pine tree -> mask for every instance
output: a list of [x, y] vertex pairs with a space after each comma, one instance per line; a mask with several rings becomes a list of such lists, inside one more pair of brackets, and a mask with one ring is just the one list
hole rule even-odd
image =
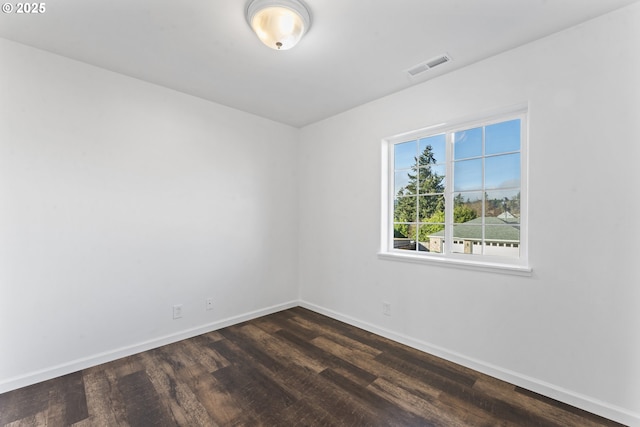
[[[432, 167], [437, 161], [434, 156], [432, 146], [428, 144], [421, 154], [415, 159], [415, 163], [408, 174], [408, 182], [406, 186], [400, 189], [396, 195], [394, 214], [394, 223], [415, 223], [426, 220], [439, 212], [444, 212], [444, 187], [443, 183], [444, 177], [435, 172]], [[416, 241], [416, 226], [407, 224], [394, 224], [394, 237], [410, 238]]]

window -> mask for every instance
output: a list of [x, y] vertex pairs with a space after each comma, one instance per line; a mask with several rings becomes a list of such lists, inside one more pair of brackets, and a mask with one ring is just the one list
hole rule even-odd
[[383, 211], [382, 248], [381, 255], [470, 266], [503, 269], [528, 273], [526, 242], [526, 111], [519, 112], [453, 126], [440, 125], [385, 140], [385, 178], [383, 183], [386, 202]]

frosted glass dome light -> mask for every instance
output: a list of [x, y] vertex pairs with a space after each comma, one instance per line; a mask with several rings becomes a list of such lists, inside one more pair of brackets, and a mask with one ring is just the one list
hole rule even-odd
[[309, 12], [305, 5], [296, 0], [253, 0], [248, 6], [246, 14], [247, 21], [258, 37], [264, 44], [273, 49], [280, 50], [288, 50], [297, 44], [302, 37], [308, 30], [311, 22]]

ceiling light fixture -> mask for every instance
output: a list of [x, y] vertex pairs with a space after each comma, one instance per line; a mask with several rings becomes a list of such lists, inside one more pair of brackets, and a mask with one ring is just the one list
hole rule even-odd
[[311, 19], [309, 11], [305, 5], [299, 0], [253, 0], [249, 2], [246, 12], [246, 20], [262, 42], [270, 48], [278, 50], [288, 50], [297, 44], [304, 34], [308, 31], [311, 24]]

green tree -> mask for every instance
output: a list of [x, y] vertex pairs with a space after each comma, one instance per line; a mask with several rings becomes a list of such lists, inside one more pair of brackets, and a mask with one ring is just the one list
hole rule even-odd
[[431, 145], [427, 145], [417, 160], [417, 167], [412, 168], [413, 174], [409, 174], [410, 184], [417, 179], [417, 186], [421, 195], [434, 195], [432, 196], [423, 196], [418, 199], [419, 211], [418, 220], [428, 218], [437, 212], [444, 211], [444, 198], [442, 194], [444, 191], [443, 181], [445, 176], [440, 175], [433, 170], [433, 165], [437, 164], [437, 159], [435, 159]]
[[415, 163], [408, 174], [408, 184], [400, 189], [396, 195], [394, 210], [394, 237], [416, 239], [416, 227], [408, 224], [397, 224], [401, 223], [416, 223], [432, 217], [439, 212], [444, 213], [444, 198], [442, 194], [444, 190], [443, 180], [444, 176], [438, 174], [433, 167], [437, 162], [431, 145], [427, 145], [421, 154], [415, 159]]
[[[445, 215], [444, 210], [435, 213], [427, 219], [428, 224], [421, 225], [419, 229], [419, 241], [423, 242], [427, 242], [430, 236], [444, 229]], [[454, 223], [463, 223], [475, 219], [477, 216], [474, 210], [462, 204], [461, 204], [454, 207]]]
[[506, 203], [507, 211], [509, 212], [516, 217], [520, 217], [520, 212], [521, 194], [519, 191], [511, 200], [507, 199], [507, 205]]
[[429, 242], [429, 236], [434, 234], [444, 229], [445, 214], [444, 209], [436, 212], [427, 219], [428, 224], [422, 224], [419, 229], [419, 242]]
[[394, 237], [399, 238], [412, 238], [410, 235], [410, 229], [408, 224], [398, 224], [401, 223], [414, 222], [416, 217], [416, 207], [415, 196], [409, 195], [404, 195], [407, 191], [406, 187], [400, 189], [396, 196], [394, 208], [394, 233]]
[[476, 218], [477, 216], [476, 212], [471, 208], [463, 204], [454, 206], [454, 223], [463, 223], [467, 222]]

